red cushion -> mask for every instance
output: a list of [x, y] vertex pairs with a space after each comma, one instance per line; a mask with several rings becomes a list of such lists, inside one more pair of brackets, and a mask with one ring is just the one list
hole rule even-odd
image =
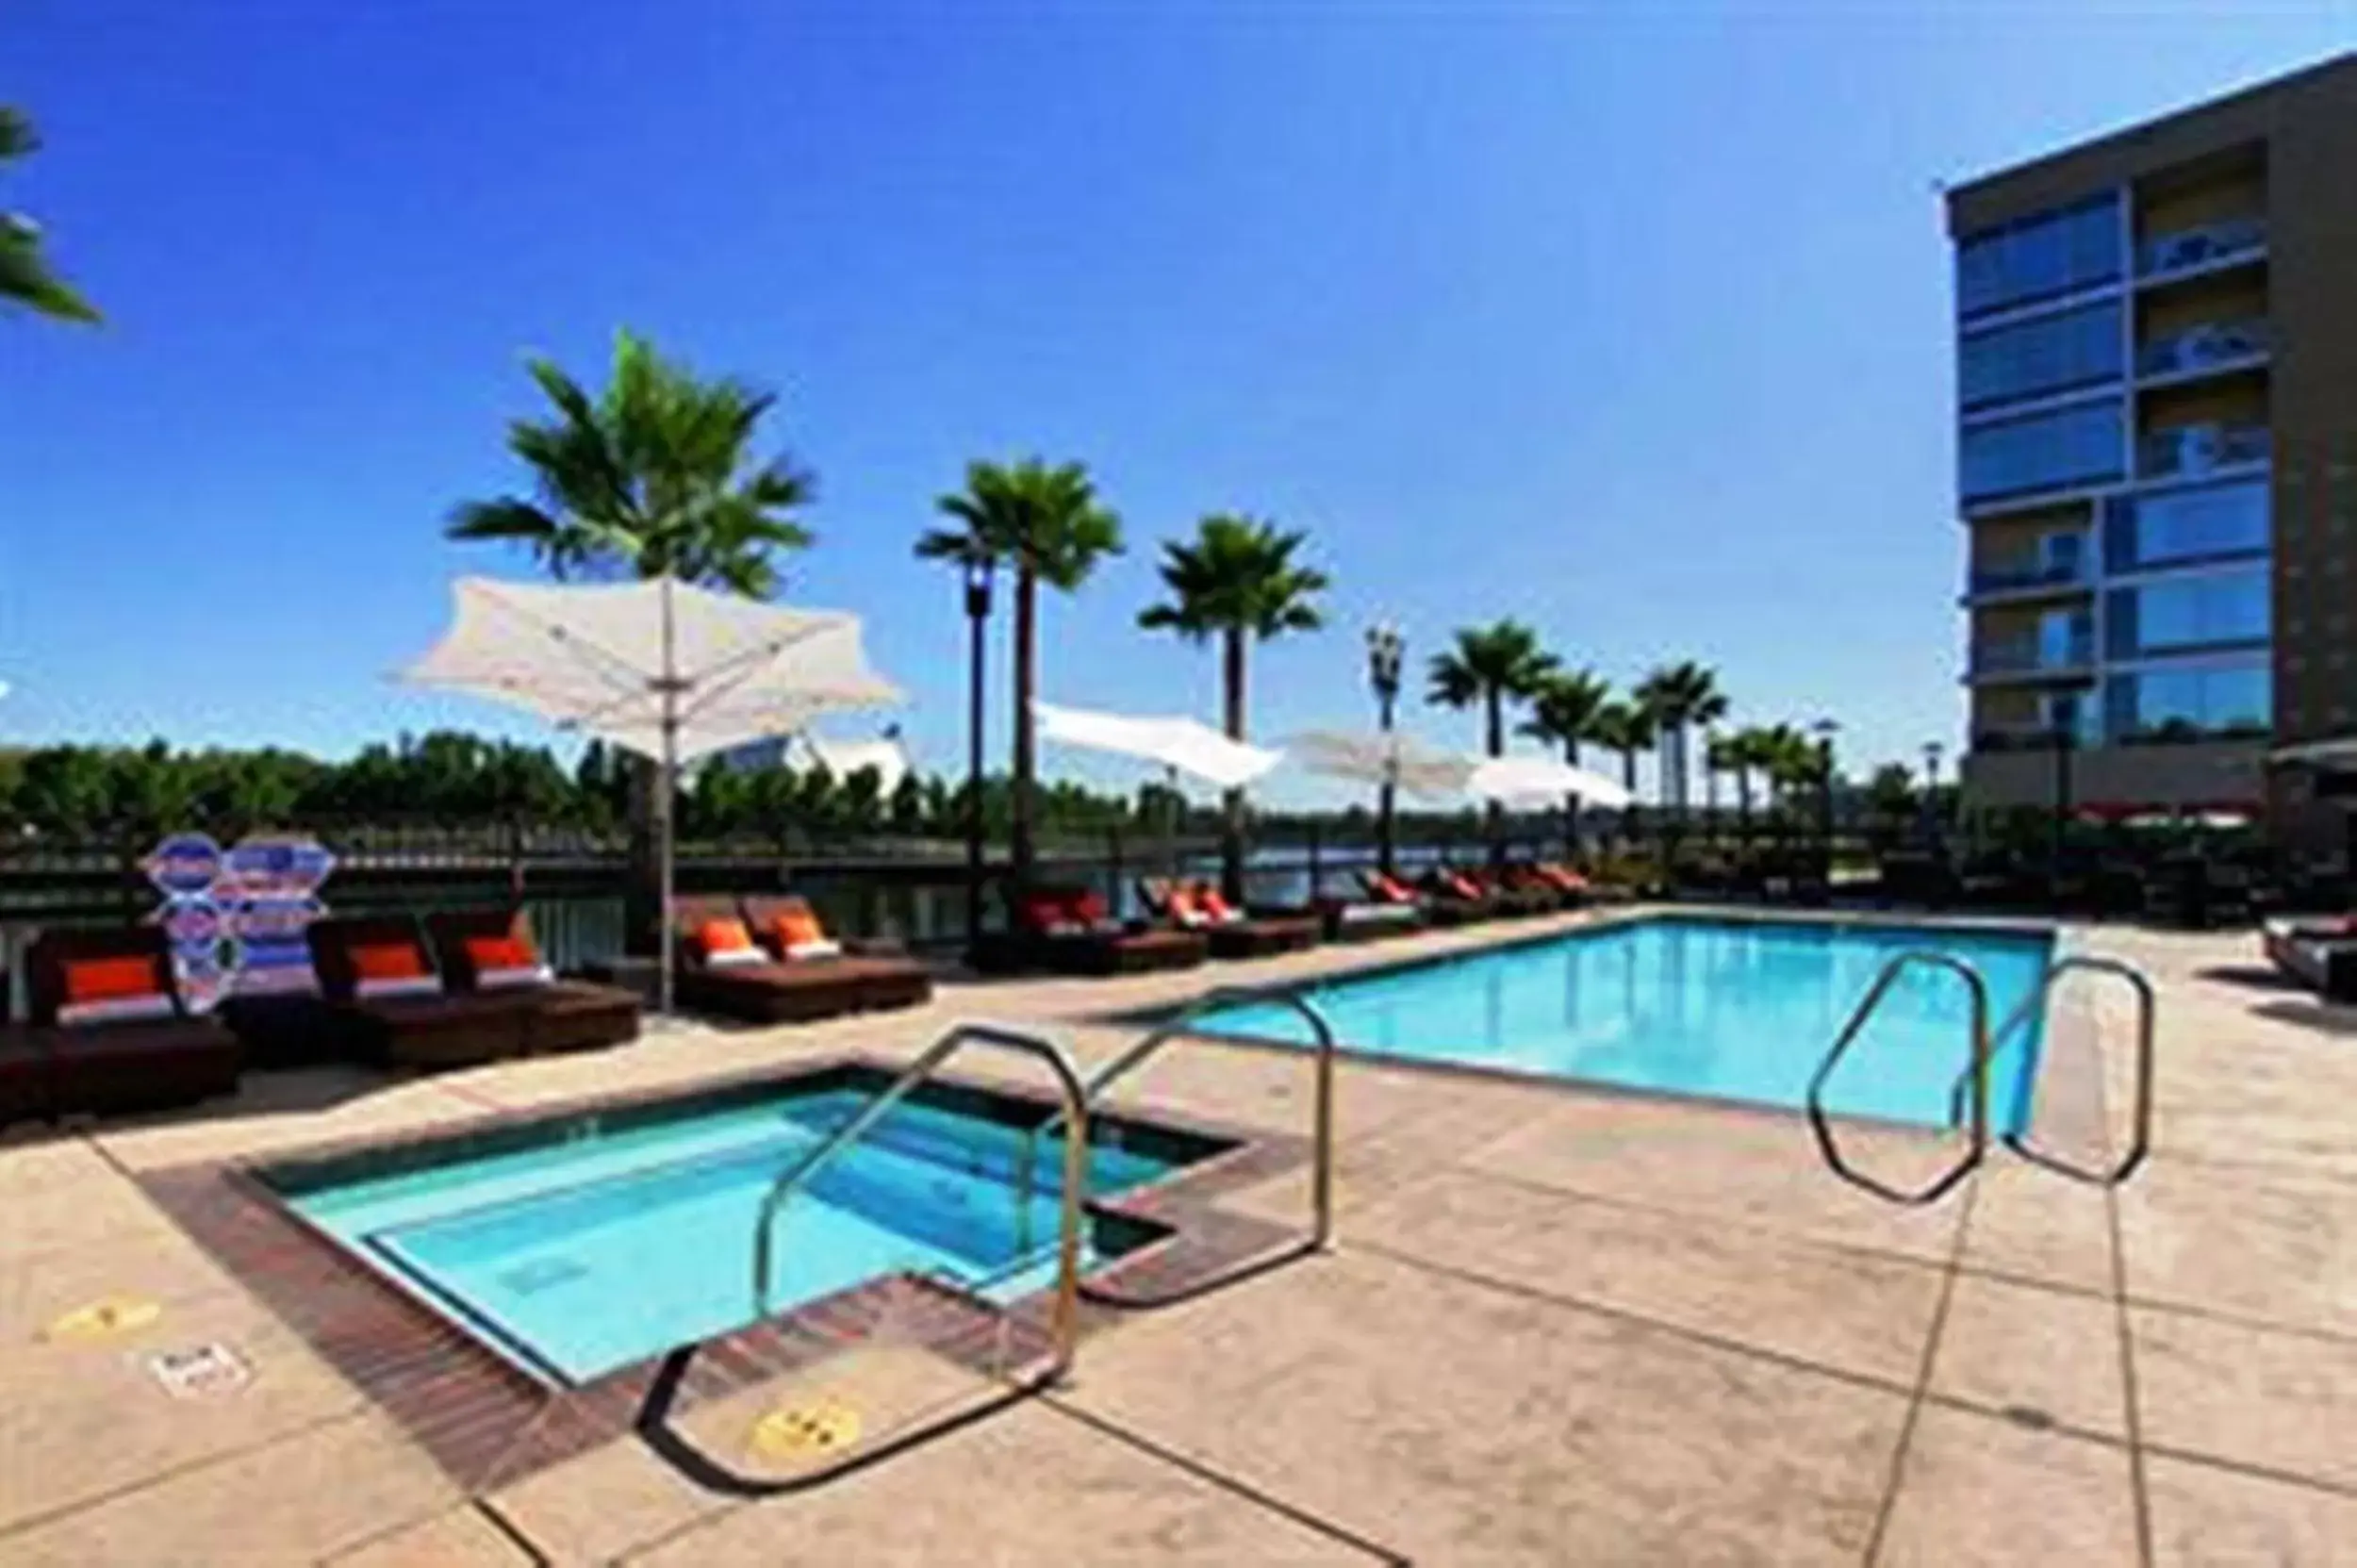
[[1198, 890], [1195, 896], [1202, 912], [1214, 921], [1224, 922], [1228, 920], [1236, 914], [1233, 908], [1216, 889], [1206, 886]]
[[157, 963], [152, 956], [134, 954], [123, 956], [68, 959], [62, 963], [63, 1004], [70, 1006], [157, 995], [164, 989]]
[[1070, 896], [1063, 905], [1070, 916], [1087, 924], [1093, 925], [1110, 917], [1110, 909], [1103, 897], [1092, 890], [1083, 890]]
[[392, 941], [355, 944], [349, 948], [348, 956], [356, 979], [364, 981], [413, 979], [431, 975], [422, 952], [416, 943]]
[[510, 933], [498, 935], [476, 935], [466, 937], [461, 945], [470, 965], [477, 973], [532, 969], [538, 966], [540, 959], [533, 944], [521, 935]]
[[1480, 890], [1470, 879], [1460, 873], [1447, 872], [1442, 874], [1442, 884], [1458, 897], [1466, 900], [1477, 900], [1482, 897]]
[[1026, 896], [1021, 901], [1018, 914], [1024, 925], [1034, 930], [1047, 931], [1067, 922], [1071, 916], [1067, 913], [1064, 900], [1058, 896], [1035, 893]]

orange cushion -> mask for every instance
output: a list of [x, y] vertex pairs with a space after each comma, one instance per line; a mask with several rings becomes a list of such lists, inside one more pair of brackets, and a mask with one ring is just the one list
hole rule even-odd
[[1461, 900], [1479, 900], [1482, 895], [1477, 885], [1463, 874], [1455, 872], [1443, 873], [1442, 884]]
[[347, 951], [356, 979], [363, 981], [415, 979], [431, 975], [422, 952], [414, 942], [376, 942], [353, 945]]
[[702, 953], [706, 956], [750, 949], [753, 944], [743, 920], [716, 918], [703, 921], [697, 929], [696, 941]]
[[1198, 914], [1198, 904], [1196, 897], [1190, 889], [1182, 886], [1172, 886], [1165, 896], [1165, 907], [1172, 917], [1183, 922]]
[[136, 955], [66, 960], [62, 965], [63, 1001], [67, 1006], [157, 995], [161, 991], [157, 963], [149, 956]]
[[1203, 913], [1212, 920], [1220, 922], [1228, 921], [1236, 913], [1218, 890], [1207, 886], [1198, 890], [1195, 896], [1198, 904]]
[[1413, 893], [1408, 886], [1393, 877], [1387, 875], [1379, 875], [1374, 879], [1374, 886], [1387, 899], [1399, 902], [1413, 902]]
[[536, 967], [540, 961], [534, 945], [521, 935], [511, 933], [499, 935], [477, 935], [466, 937], [461, 944], [469, 964], [478, 974], [506, 970], [525, 970]]
[[773, 933], [782, 949], [789, 949], [808, 944], [828, 941], [828, 935], [822, 924], [811, 910], [801, 908], [788, 910], [777, 916], [773, 924]]

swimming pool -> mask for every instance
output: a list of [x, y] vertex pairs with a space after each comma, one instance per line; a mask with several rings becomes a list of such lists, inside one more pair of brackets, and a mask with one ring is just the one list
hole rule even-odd
[[[485, 1137], [370, 1151], [256, 1172], [297, 1214], [400, 1287], [425, 1300], [512, 1362], [542, 1377], [574, 1382], [753, 1322], [750, 1277], [753, 1229], [766, 1190], [781, 1169], [865, 1106], [890, 1078], [864, 1068], [810, 1080], [543, 1120]], [[771, 1311], [783, 1311], [881, 1277], [906, 1272], [945, 1276], [974, 1294], [1012, 1301], [1051, 1279], [1059, 1232], [1063, 1142], [1040, 1139], [1028, 1203], [1017, 1190], [1027, 1127], [1045, 1116], [1043, 1108], [978, 1091], [927, 1084], [819, 1173], [779, 1220]], [[1108, 1120], [1091, 1126], [1090, 1198], [1134, 1188], [1228, 1146], [1172, 1130]], [[1144, 1239], [1139, 1224], [1091, 1217], [1090, 1259], [1107, 1258]]]
[[[1811, 921], [1718, 920], [1663, 916], [1323, 982], [1308, 993], [1345, 1048], [1404, 1059], [1795, 1108], [1804, 1105], [1808, 1082], [1838, 1032], [1884, 966], [1900, 951], [1926, 949], [1958, 957], [1977, 968], [1986, 983], [1992, 1031], [2030, 995], [2052, 959], [2052, 933]], [[1945, 1127], [1951, 1088], [1967, 1061], [1968, 990], [1954, 974], [1916, 966], [1904, 972], [1827, 1084], [1826, 1105], [1838, 1113]], [[2016, 1131], [2027, 1120], [2041, 1028], [2035, 1017], [2019, 1036], [2001, 1043], [1989, 1096], [1992, 1127]], [[1306, 1044], [1303, 1022], [1285, 1008], [1252, 1003], [1208, 1015], [1197, 1027], [1204, 1032]]]

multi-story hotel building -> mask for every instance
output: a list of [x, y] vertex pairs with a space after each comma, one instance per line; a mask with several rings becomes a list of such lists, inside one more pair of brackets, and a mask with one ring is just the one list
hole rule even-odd
[[1951, 189], [1946, 197], [1956, 288], [1958, 503], [1967, 533], [1970, 743], [1962, 776], [1970, 804], [2108, 803], [2130, 807], [2262, 802], [2268, 747], [2357, 732], [2357, 54]]

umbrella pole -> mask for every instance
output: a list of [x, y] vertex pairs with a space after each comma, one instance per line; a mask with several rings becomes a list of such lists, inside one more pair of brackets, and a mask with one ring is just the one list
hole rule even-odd
[[662, 750], [657, 784], [657, 821], [660, 930], [658, 933], [658, 1010], [668, 1020], [673, 1009], [673, 933], [675, 858], [673, 817], [676, 786], [678, 718], [672, 580], [667, 572], [661, 583], [662, 672], [660, 677]]

